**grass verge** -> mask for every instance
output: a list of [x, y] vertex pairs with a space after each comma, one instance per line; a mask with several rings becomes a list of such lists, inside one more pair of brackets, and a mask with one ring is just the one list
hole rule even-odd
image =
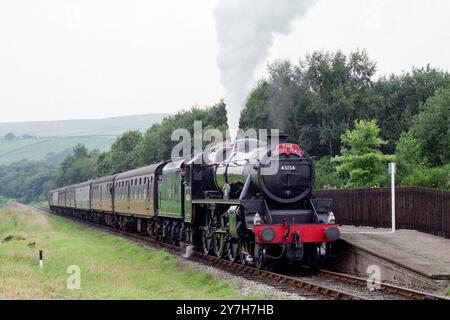
[[[151, 249], [119, 237], [106, 234], [100, 231], [91, 230], [57, 217], [49, 216], [13, 202], [0, 209], [0, 299], [210, 299], [263, 298], [254, 296], [246, 297], [237, 295], [235, 289], [208, 274], [185, 266], [180, 260], [165, 252]], [[81, 272], [80, 290], [71, 290], [67, 288], [68, 268], [73, 265], [79, 267]], [[44, 268], [40, 271], [38, 253], [40, 249], [44, 252]]]

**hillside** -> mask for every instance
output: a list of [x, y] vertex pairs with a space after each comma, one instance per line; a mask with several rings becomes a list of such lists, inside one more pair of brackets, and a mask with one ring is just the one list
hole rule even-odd
[[76, 144], [81, 143], [85, 145], [89, 150], [96, 149], [103, 151], [108, 149], [115, 140], [116, 136], [81, 136], [77, 137], [47, 137], [39, 138], [21, 139], [10, 141], [0, 140], [0, 166], [24, 159], [33, 160], [43, 160], [49, 153], [57, 154], [70, 151]]
[[[145, 115], [126, 116], [102, 119], [72, 120], [37, 122], [0, 123], [0, 165], [4, 165], [24, 159], [35, 160], [44, 160], [48, 154], [57, 155], [62, 153], [66, 153], [79, 143], [84, 144], [89, 150], [96, 149], [103, 151], [108, 149], [115, 140], [118, 135], [130, 130], [138, 130], [144, 132], [152, 125], [161, 121], [168, 114], [149, 114]], [[12, 133], [16, 138], [10, 140], [4, 139], [4, 135]]]
[[83, 119], [71, 120], [51, 121], [29, 122], [20, 122], [0, 123], [0, 138], [9, 133], [12, 133], [17, 136], [21, 136], [25, 134], [41, 137], [58, 137], [94, 135], [98, 135], [102, 136], [109, 135], [117, 136], [126, 131], [131, 130], [137, 130], [144, 131], [149, 128], [152, 124], [159, 122], [169, 114], [160, 113], [156, 114], [135, 115], [100, 119]]

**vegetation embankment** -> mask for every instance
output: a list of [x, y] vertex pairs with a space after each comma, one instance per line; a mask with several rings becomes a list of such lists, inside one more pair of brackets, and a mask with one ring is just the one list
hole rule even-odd
[[[290, 138], [316, 159], [316, 188], [359, 188], [388, 186], [387, 161], [397, 162], [397, 185], [416, 186], [450, 189], [450, 132], [449, 128], [450, 104], [450, 73], [430, 67], [416, 68], [398, 75], [376, 77], [376, 63], [363, 51], [356, 51], [347, 55], [337, 52], [316, 52], [307, 56], [295, 65], [287, 61], [276, 61], [268, 66], [268, 76], [260, 81], [250, 92], [241, 113], [240, 128], [279, 128], [289, 134]], [[192, 134], [195, 119], [203, 122], [203, 129], [217, 128], [223, 131], [227, 128], [227, 116], [225, 103], [221, 102], [207, 108], [194, 107], [165, 118], [161, 123], [154, 124], [144, 133], [137, 131], [128, 131], [117, 138], [109, 150], [101, 152], [82, 144], [76, 145], [71, 153], [58, 160], [56, 167], [46, 168], [40, 163], [23, 163], [0, 168], [4, 172], [16, 171], [17, 175], [9, 176], [7, 182], [15, 187], [9, 187], [0, 180], [0, 194], [27, 202], [45, 199], [48, 189], [68, 185], [101, 176], [124, 171], [170, 158], [172, 149], [179, 141], [171, 141], [171, 133], [178, 128], [186, 129]], [[23, 170], [14, 170], [14, 166], [33, 167]], [[45, 175], [39, 167], [49, 173]]]
[[[87, 229], [57, 217], [48, 216], [22, 205], [11, 203], [0, 209], [0, 299], [231, 299], [242, 298], [233, 287], [222, 281], [216, 279], [208, 274], [184, 265], [180, 260], [165, 252], [153, 250], [121, 238], [98, 231]], [[69, 266], [80, 267], [80, 289], [67, 289], [68, 277], [75, 275], [74, 269]], [[40, 271], [38, 253], [39, 249], [44, 251], [44, 268]], [[74, 287], [77, 282], [71, 277], [69, 283]], [[263, 297], [249, 296], [244, 298], [265, 298]]]
[[[316, 188], [367, 188], [387, 186], [389, 182], [387, 171], [387, 162], [394, 161], [398, 163], [397, 180], [398, 185], [449, 189], [450, 155], [449, 137], [450, 74], [428, 66], [398, 75], [375, 79], [376, 65], [365, 52], [357, 51], [347, 56], [338, 51], [334, 53], [314, 52], [295, 66], [286, 61], [278, 61], [268, 66], [268, 78], [261, 80], [255, 88], [250, 92], [240, 117], [240, 127], [244, 129], [255, 128], [279, 128], [288, 133], [291, 138], [316, 158]], [[186, 128], [192, 133], [194, 120], [202, 120], [204, 128], [215, 127], [224, 130], [227, 126], [225, 105], [220, 103], [208, 109], [194, 108], [164, 119], [161, 124], [152, 125], [145, 134], [135, 131], [128, 132], [119, 137], [109, 151], [98, 154], [92, 153], [82, 146], [78, 146], [73, 155], [64, 160], [55, 177], [55, 185], [62, 186], [99, 176], [127, 170], [170, 158], [172, 147], [178, 142], [169, 140], [173, 129]], [[84, 172], [78, 169], [84, 167]]]

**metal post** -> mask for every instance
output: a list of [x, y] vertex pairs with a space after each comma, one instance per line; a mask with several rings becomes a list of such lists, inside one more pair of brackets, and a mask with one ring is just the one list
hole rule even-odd
[[392, 233], [394, 233], [396, 229], [395, 212], [395, 179], [396, 167], [396, 163], [392, 162], [391, 161], [388, 168], [391, 175], [391, 212], [392, 218], [391, 216], [392, 226]]
[[43, 250], [39, 250], [39, 267], [42, 271], [43, 267]]

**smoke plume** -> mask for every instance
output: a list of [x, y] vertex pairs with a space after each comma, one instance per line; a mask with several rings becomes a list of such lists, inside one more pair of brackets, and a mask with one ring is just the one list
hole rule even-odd
[[237, 130], [241, 108], [245, 100], [256, 67], [265, 60], [273, 43], [274, 36], [278, 34], [289, 34], [291, 27], [291, 23], [297, 18], [301, 17], [317, 0], [219, 0], [215, 10], [215, 16], [219, 45], [217, 60], [221, 75], [221, 81], [225, 88], [225, 101], [227, 105], [228, 119], [228, 125], [231, 130]]

